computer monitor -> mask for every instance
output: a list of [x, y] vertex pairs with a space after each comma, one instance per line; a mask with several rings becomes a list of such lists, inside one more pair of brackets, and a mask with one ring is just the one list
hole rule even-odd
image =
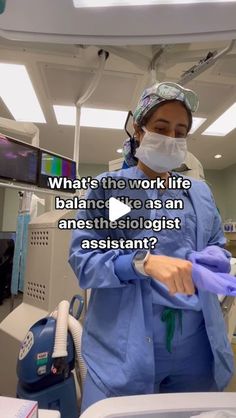
[[[39, 167], [38, 186], [41, 187], [50, 188], [48, 181], [48, 177], [63, 177], [68, 178], [72, 180], [76, 180], [76, 162], [67, 158], [60, 156], [44, 150], [40, 150], [39, 159]], [[60, 190], [69, 191], [71, 194], [72, 190], [64, 189], [63, 186]]]
[[27, 183], [37, 185], [37, 176], [38, 166], [39, 152], [38, 148], [32, 146], [5, 135], [0, 134], [0, 178], [5, 179], [11, 180], [19, 182]]

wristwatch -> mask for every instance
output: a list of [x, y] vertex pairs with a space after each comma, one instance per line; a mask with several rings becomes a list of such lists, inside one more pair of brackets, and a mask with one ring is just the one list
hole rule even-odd
[[133, 267], [140, 273], [146, 276], [148, 276], [144, 269], [144, 266], [148, 259], [150, 252], [149, 250], [138, 250], [133, 259]]

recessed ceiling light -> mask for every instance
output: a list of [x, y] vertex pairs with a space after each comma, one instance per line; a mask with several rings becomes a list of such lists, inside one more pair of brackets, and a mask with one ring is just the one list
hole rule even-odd
[[[124, 129], [124, 125], [127, 117], [127, 112], [123, 111], [109, 110], [92, 108], [88, 108], [82, 107], [81, 112], [80, 126], [87, 127], [107, 128], [114, 129]], [[75, 106], [63, 106], [53, 105], [54, 110], [58, 124], [63, 125], [68, 125], [75, 126], [76, 120], [76, 110]]]
[[117, 149], [117, 153], [122, 153], [122, 149]]
[[135, 6], [156, 5], [164, 5], [185, 4], [216, 3], [231, 2], [235, 2], [236, 0], [73, 0], [74, 7], [78, 8], [91, 7], [103, 7], [126, 6]]
[[194, 117], [193, 116], [193, 121], [191, 130], [190, 130], [189, 134], [191, 134], [195, 133], [198, 128], [206, 121], [206, 118]]
[[222, 157], [222, 155], [218, 154], [213, 157], [217, 159], [218, 159]]
[[236, 128], [236, 103], [234, 103], [231, 107], [226, 110], [219, 118], [202, 133], [202, 135], [224, 136], [226, 135], [234, 129]]
[[41, 123], [46, 123], [46, 121], [35, 92], [27, 71], [24, 65], [9, 64], [5, 63], [0, 63], [0, 95], [12, 115], [16, 121], [32, 122]]

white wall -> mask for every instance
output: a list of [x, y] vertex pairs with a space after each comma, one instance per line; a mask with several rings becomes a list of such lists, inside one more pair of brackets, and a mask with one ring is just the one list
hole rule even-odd
[[218, 207], [220, 211], [223, 220], [229, 219], [236, 220], [236, 164], [234, 164], [229, 167], [223, 170], [204, 170], [206, 179], [210, 184]]
[[224, 180], [223, 182], [224, 174], [224, 170], [204, 170], [206, 180], [209, 186], [210, 187], [216, 202], [216, 204], [220, 212], [223, 221], [225, 219], [226, 213], [226, 205], [224, 193]]
[[86, 164], [79, 164], [79, 173], [80, 177], [83, 177], [90, 176], [94, 177], [104, 172], [108, 171], [108, 164], [106, 165], [87, 164]]
[[16, 231], [16, 223], [18, 210], [19, 206], [19, 202], [18, 191], [14, 189], [6, 188], [5, 189], [5, 193], [4, 204], [3, 213], [2, 230], [5, 231]]
[[223, 194], [225, 201], [225, 202], [226, 214], [225, 212], [226, 219], [232, 219], [236, 221], [236, 164], [234, 164], [224, 170], [223, 183]]

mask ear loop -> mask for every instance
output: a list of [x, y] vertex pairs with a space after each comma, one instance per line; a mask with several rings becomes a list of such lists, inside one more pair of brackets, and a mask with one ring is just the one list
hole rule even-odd
[[137, 162], [138, 160], [135, 156], [136, 149], [139, 145], [139, 143], [135, 138], [135, 137], [130, 134], [127, 128], [127, 127], [130, 117], [133, 117], [133, 115], [132, 111], [129, 111], [126, 119], [124, 129], [126, 133], [130, 139], [131, 152], [133, 156], [133, 157]]

